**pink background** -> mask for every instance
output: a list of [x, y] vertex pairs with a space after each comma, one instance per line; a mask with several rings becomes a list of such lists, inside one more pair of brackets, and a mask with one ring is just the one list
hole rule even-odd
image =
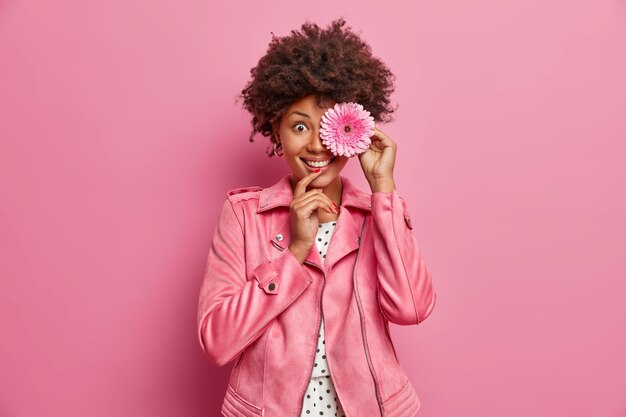
[[[288, 171], [282, 160], [264, 156], [267, 138], [248, 143], [249, 115], [233, 102], [270, 40], [270, 31], [284, 36], [308, 18], [323, 25], [342, 14], [398, 76], [394, 98], [401, 105], [395, 122], [380, 127], [398, 143], [395, 183], [409, 205], [415, 229], [438, 293], [438, 303], [430, 319], [416, 327], [391, 326], [400, 357], [422, 400], [422, 417], [626, 417], [626, 260], [626, 162], [626, 3], [622, 0], [570, 1], [428, 0], [411, 5], [407, 2], [229, 2], [118, 0], [91, 2], [72, 0], [0, 1], [0, 253], [0, 417], [218, 416], [231, 364], [215, 369], [202, 354], [195, 333], [197, 297], [210, 240], [226, 190], [245, 185], [269, 186]], [[367, 186], [356, 159], [342, 173]]]

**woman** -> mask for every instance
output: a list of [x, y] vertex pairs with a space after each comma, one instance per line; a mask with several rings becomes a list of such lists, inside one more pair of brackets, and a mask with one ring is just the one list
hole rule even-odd
[[393, 110], [389, 105], [393, 76], [386, 66], [371, 54], [370, 47], [346, 26], [341, 17], [324, 30], [308, 22], [288, 37], [274, 38], [267, 52], [251, 72], [253, 78], [242, 92], [245, 106], [252, 114], [253, 135], [258, 132], [271, 137], [271, 154], [282, 156], [291, 172], [269, 188], [245, 187], [228, 191], [210, 248], [198, 306], [198, 340], [211, 361], [219, 367], [236, 359], [221, 410], [224, 416], [256, 416], [275, 417], [316, 415], [345, 417], [414, 416], [421, 403], [397, 358], [389, 332], [389, 322], [403, 325], [420, 324], [431, 312], [437, 298], [413, 232], [406, 204], [396, 191], [393, 174], [397, 145], [390, 137], [376, 127], [368, 150], [357, 155], [372, 193], [363, 192], [340, 173], [350, 158], [330, 152], [319, 137], [322, 117], [335, 103], [358, 102], [378, 121], [387, 121]]

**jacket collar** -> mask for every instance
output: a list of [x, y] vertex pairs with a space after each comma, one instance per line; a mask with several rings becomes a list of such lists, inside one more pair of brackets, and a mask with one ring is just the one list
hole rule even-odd
[[[290, 180], [291, 174], [287, 174], [272, 186], [261, 190], [257, 210], [258, 213], [281, 206], [288, 206], [293, 198], [293, 192], [291, 188]], [[371, 195], [364, 192], [357, 188], [353, 182], [348, 178], [340, 175], [342, 186], [342, 194], [341, 205], [354, 207], [371, 212]]]
[[[371, 195], [359, 190], [348, 178], [340, 176], [342, 183], [342, 193], [341, 208], [328, 250], [328, 254], [324, 263], [321, 259], [315, 244], [311, 248], [306, 260], [316, 265], [321, 269], [330, 270], [335, 263], [359, 247], [362, 223], [371, 210]], [[293, 194], [290, 183], [290, 173], [270, 187], [261, 190], [258, 204], [257, 213], [283, 206], [289, 207]], [[286, 220], [273, 225], [272, 236], [272, 243], [283, 250], [287, 249], [291, 240], [290, 222], [287, 215]], [[364, 213], [359, 212], [359, 210], [352, 210], [348, 207], [362, 209]]]

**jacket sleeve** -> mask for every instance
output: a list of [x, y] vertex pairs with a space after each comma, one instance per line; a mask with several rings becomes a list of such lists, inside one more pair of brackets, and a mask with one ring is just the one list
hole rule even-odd
[[412, 225], [405, 201], [395, 189], [391, 192], [375, 192], [371, 194], [371, 206], [375, 232], [374, 245], [377, 257], [377, 271], [379, 284], [378, 291], [379, 306], [384, 316], [391, 322], [401, 325], [409, 325], [421, 323], [432, 312], [436, 299], [436, 294], [432, 284], [431, 276], [421, 255], [419, 247], [412, 231]]
[[252, 273], [255, 278], [246, 279], [246, 262], [243, 227], [236, 212], [237, 205], [233, 206], [230, 200], [226, 198], [209, 248], [204, 275], [200, 290], [197, 317], [198, 336], [201, 347], [213, 364], [221, 366], [231, 361], [268, 329], [273, 319], [277, 316], [299, 297], [312, 281], [312, 277], [289, 250], [284, 250], [275, 258], [265, 260], [253, 268]]

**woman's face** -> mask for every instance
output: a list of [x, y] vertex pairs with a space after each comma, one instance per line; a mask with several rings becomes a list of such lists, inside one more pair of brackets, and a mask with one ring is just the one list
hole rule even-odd
[[[317, 105], [315, 95], [309, 95], [297, 101], [293, 102], [283, 115], [278, 126], [276, 138], [281, 142], [284, 153], [283, 157], [291, 170], [293, 179], [298, 181], [319, 167], [323, 171], [310, 184], [309, 188], [321, 188], [329, 190], [336, 187], [341, 187], [340, 172], [348, 162], [349, 158], [345, 156], [336, 156], [327, 149], [322, 142], [319, 131], [322, 116], [328, 108], [334, 105], [334, 101], [330, 100], [321, 103], [323, 107]], [[322, 161], [322, 164], [309, 165], [304, 161]]]

